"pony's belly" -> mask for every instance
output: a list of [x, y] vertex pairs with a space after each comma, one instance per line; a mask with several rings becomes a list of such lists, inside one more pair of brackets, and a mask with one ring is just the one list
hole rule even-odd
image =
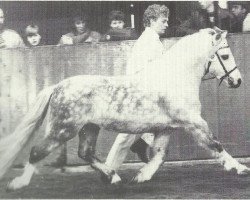
[[155, 132], [160, 132], [167, 128], [170, 121], [171, 120], [151, 120], [143, 119], [137, 120], [140, 118], [132, 120], [126, 119], [121, 120], [113, 119], [108, 119], [102, 120], [96, 123], [98, 124], [103, 128], [107, 130], [118, 132], [122, 132], [126, 133], [137, 134], [148, 132], [157, 133]]

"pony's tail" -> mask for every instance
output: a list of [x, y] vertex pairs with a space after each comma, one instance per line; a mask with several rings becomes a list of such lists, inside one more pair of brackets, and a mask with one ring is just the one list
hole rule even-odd
[[42, 124], [47, 112], [50, 100], [54, 87], [55, 86], [52, 86], [40, 92], [36, 99], [34, 104], [30, 107], [29, 112], [25, 115], [23, 120], [21, 122], [17, 127], [13, 133], [5, 137], [0, 140], [0, 180], [6, 172], [11, 166], [12, 164], [15, 160], [18, 154], [23, 148], [28, 141], [34, 133]]

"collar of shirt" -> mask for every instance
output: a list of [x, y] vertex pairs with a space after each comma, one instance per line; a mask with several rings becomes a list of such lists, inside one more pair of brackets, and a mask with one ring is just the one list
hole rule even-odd
[[159, 34], [156, 33], [156, 31], [149, 27], [146, 27], [144, 33], [148, 35], [149, 35], [155, 39], [159, 40], [160, 37]]

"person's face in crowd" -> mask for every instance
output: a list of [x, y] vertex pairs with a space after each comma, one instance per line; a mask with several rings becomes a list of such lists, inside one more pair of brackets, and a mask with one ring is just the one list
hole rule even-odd
[[233, 5], [231, 9], [232, 12], [235, 17], [236, 15], [236, 17], [244, 15], [246, 11], [246, 9], [241, 6], [243, 5]]
[[165, 33], [166, 29], [168, 26], [168, 17], [164, 16], [160, 16], [157, 20], [151, 20], [150, 23], [150, 28], [154, 29], [155, 30], [157, 34], [161, 35]]
[[31, 46], [35, 46], [39, 45], [41, 40], [41, 36], [38, 34], [31, 34], [33, 35], [29, 35], [27, 36], [27, 40]]
[[0, 9], [0, 30], [2, 30], [4, 25], [4, 14], [2, 9]]
[[80, 21], [76, 21], [75, 24], [74, 22], [77, 33], [81, 34], [82, 33], [86, 32], [86, 22], [79, 20]]
[[210, 7], [213, 3], [213, 1], [199, 1], [199, 3], [202, 9], [206, 9]]
[[123, 29], [125, 24], [124, 21], [120, 20], [112, 20], [110, 24], [110, 27], [114, 29]]

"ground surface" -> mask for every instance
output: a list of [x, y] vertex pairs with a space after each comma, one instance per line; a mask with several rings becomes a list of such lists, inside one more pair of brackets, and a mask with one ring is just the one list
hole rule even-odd
[[[118, 186], [105, 185], [100, 180], [99, 174], [93, 171], [84, 173], [75, 173], [71, 174], [67, 173], [53, 173], [53, 169], [48, 167], [43, 167], [40, 170], [40, 174], [34, 176], [29, 186], [14, 192], [5, 192], [6, 185], [12, 178], [21, 173], [21, 170], [11, 169], [0, 183], [0, 198], [28, 198], [32, 199], [41, 198], [59, 198], [57, 199], [70, 198], [80, 199], [89, 198], [115, 198], [113, 199], [125, 198], [197, 198], [201, 199], [208, 198], [229, 198], [231, 199], [250, 198], [250, 176], [244, 177], [237, 176], [232, 173], [225, 172], [219, 164], [197, 164], [193, 166], [187, 166], [165, 165], [160, 169], [150, 182], [139, 184], [133, 184], [129, 183]], [[119, 174], [124, 179], [130, 180], [135, 174], [139, 166], [130, 165], [125, 169], [121, 170]], [[250, 162], [246, 164], [250, 167]]]

